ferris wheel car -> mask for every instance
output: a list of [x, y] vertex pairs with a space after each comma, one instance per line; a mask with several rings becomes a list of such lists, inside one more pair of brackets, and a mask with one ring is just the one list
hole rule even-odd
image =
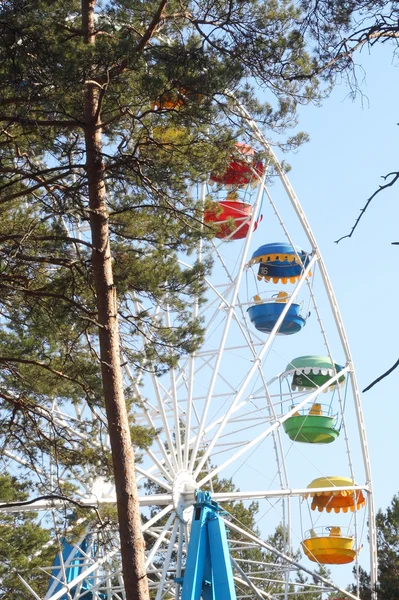
[[[248, 314], [251, 321], [257, 330], [263, 333], [270, 333], [273, 329], [282, 313], [285, 307], [285, 302], [283, 303], [277, 297], [273, 302], [257, 303], [247, 309]], [[276, 334], [285, 335], [289, 335], [297, 333], [304, 327], [306, 320], [300, 313], [301, 305], [292, 303], [288, 310]]]
[[156, 111], [178, 109], [189, 102], [194, 102], [199, 103], [204, 100], [204, 96], [195, 91], [181, 87], [180, 88], [176, 88], [165, 91], [158, 96], [155, 100], [151, 102], [151, 108]]
[[295, 412], [293, 415], [284, 421], [283, 426], [285, 432], [292, 441], [305, 443], [320, 444], [327, 444], [333, 442], [339, 436], [339, 431], [336, 426], [337, 418], [329, 414], [328, 406], [325, 411], [320, 403], [314, 403], [309, 410], [305, 408]]
[[310, 257], [308, 253], [298, 247], [294, 247], [287, 243], [283, 242], [265, 244], [257, 249], [253, 254], [248, 265], [259, 263], [258, 280], [264, 279], [267, 282], [280, 283], [285, 284], [289, 282], [294, 284], [301, 276], [303, 271], [309, 263]]
[[351, 486], [356, 485], [352, 479], [339, 476], [330, 476], [314, 479], [307, 487], [309, 490], [309, 494], [305, 494], [305, 497], [311, 496], [312, 500], [311, 509], [321, 512], [324, 510], [329, 513], [333, 511], [338, 514], [341, 511], [345, 513], [349, 511], [353, 512], [359, 509], [365, 505], [365, 499], [362, 490], [350, 490], [324, 491], [312, 492], [312, 489], [327, 487], [325, 488]]
[[[331, 361], [330, 357], [317, 355], [308, 355], [295, 358], [288, 364], [283, 375], [284, 377], [293, 376], [291, 387], [292, 391], [299, 390], [314, 389], [322, 386], [328, 382], [335, 374], [340, 372], [343, 368], [341, 365]], [[338, 380], [334, 382], [323, 391], [334, 390], [338, 384], [340, 386], [344, 385], [346, 375], [342, 375]]]
[[[215, 225], [216, 229], [215, 238], [233, 240], [244, 239], [248, 234], [252, 216], [253, 207], [250, 203], [227, 199], [219, 202], [215, 202], [204, 212], [204, 223]], [[257, 228], [262, 218], [261, 214], [255, 221], [253, 227], [254, 232]]]
[[348, 533], [344, 535], [340, 526], [331, 526], [324, 529], [321, 535], [316, 534], [313, 529], [306, 533], [306, 537], [302, 542], [302, 547], [305, 554], [309, 560], [323, 564], [339, 565], [346, 564], [353, 562], [357, 554], [354, 544], [354, 537]]
[[225, 171], [221, 173], [211, 173], [210, 180], [213, 183], [217, 183], [225, 186], [239, 188], [247, 185], [254, 180], [258, 181], [263, 174], [264, 170], [264, 166], [262, 162], [257, 160], [254, 148], [242, 142], [237, 142], [233, 153], [230, 158], [228, 165]]

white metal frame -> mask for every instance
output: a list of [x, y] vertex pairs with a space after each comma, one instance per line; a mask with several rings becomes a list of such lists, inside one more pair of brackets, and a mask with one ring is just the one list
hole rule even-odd
[[[293, 190], [271, 147], [244, 108], [236, 105], [235, 110], [239, 112], [276, 171], [311, 247], [311, 259], [291, 294], [272, 332], [263, 340], [246, 320], [245, 309], [247, 302], [242, 299], [242, 283], [247, 264], [253, 226], [266, 187], [266, 174], [258, 183], [250, 231], [240, 247], [237, 265], [231, 267], [223, 255], [223, 242], [214, 240], [213, 248], [225, 280], [223, 284], [208, 277], [210, 300], [204, 308], [195, 299], [192, 308], [193, 317], [206, 316], [210, 343], [191, 356], [183, 359], [169, 371], [169, 380], [149, 375], [139, 383], [126, 365], [126, 378], [141, 402], [137, 421], [157, 430], [154, 441], [137, 470], [139, 485], [149, 480], [158, 487], [158, 492], [140, 496], [142, 509], [157, 505], [160, 511], [148, 519], [143, 528], [153, 545], [147, 556], [150, 587], [157, 590], [156, 599], [179, 598], [179, 586], [174, 584], [173, 576], [181, 576], [189, 533], [189, 526], [196, 487], [211, 486], [216, 477], [241, 459], [268, 437], [272, 436], [279, 488], [254, 491], [213, 492], [213, 498], [219, 502], [260, 499], [289, 499], [282, 513], [289, 532], [291, 527], [289, 498], [304, 496], [306, 488], [290, 489], [280, 426], [300, 408], [310, 403], [345, 372], [350, 378], [366, 482], [343, 489], [364, 490], [367, 494], [371, 580], [374, 586], [377, 575], [375, 515], [372, 495], [370, 462], [359, 394], [349, 347], [333, 289], [310, 226]], [[272, 387], [278, 377], [266, 381], [263, 364], [286, 313], [302, 288], [310, 287], [308, 274], [318, 264], [345, 357], [345, 367], [318, 390], [302, 395], [294, 408], [278, 413]], [[244, 548], [259, 547], [276, 554], [283, 562], [281, 581], [285, 582], [284, 600], [289, 598], [290, 571], [301, 569], [320, 582], [319, 591], [337, 590], [345, 597], [353, 599], [357, 597], [293, 560], [289, 555], [291, 540], [289, 533], [286, 539], [287, 553], [282, 553], [230, 521], [228, 526], [243, 538], [234, 542]], [[120, 573], [111, 562], [118, 554], [118, 548], [113, 548], [89, 559], [83, 573], [60, 592], [46, 595], [46, 600], [56, 600], [91, 573], [103, 568], [110, 586], [114, 576], [120, 578]], [[243, 351], [248, 349], [248, 368], [238, 388], [230, 382], [220, 367], [227, 353]], [[235, 561], [240, 598], [283, 598], [261, 590], [261, 582], [248, 576], [242, 563]], [[114, 503], [115, 497], [106, 486], [98, 485], [99, 495], [92, 495], [92, 480], [82, 487], [81, 503], [86, 505]], [[26, 510], [56, 510], [67, 506], [63, 500], [39, 500], [31, 504], [0, 508], [8, 513]], [[77, 433], [74, 423], [79, 421], [81, 414], [70, 415], [54, 403], [53, 416], [59, 426]], [[169, 307], [157, 307], [155, 315], [168, 326], [173, 326], [174, 315]], [[259, 415], [251, 404], [256, 393], [265, 397], [265, 412]], [[124, 599], [119, 587], [109, 591], [109, 598]], [[288, 242], [294, 243], [275, 206], [274, 210], [287, 236]], [[217, 323], [223, 330], [215, 336], [216, 344], [212, 349], [211, 340]], [[132, 307], [143, 308], [140, 297], [132, 297]], [[239, 330], [240, 340], [231, 341], [231, 330]], [[212, 416], [214, 405], [222, 401], [226, 404]], [[92, 411], [92, 418], [104, 421], [103, 415]], [[197, 257], [201, 260], [205, 251], [201, 242]], [[199, 198], [205, 200], [206, 188], [202, 184]], [[350, 450], [344, 422], [344, 433], [349, 458]], [[251, 391], [249, 387], [259, 380], [259, 388]], [[152, 395], [141, 384], [152, 385]], [[10, 459], [22, 462], [20, 458], [9, 453]], [[327, 339], [323, 333], [330, 358], [332, 358]], [[352, 463], [349, 459], [350, 474], [354, 477]], [[213, 373], [207, 378], [202, 376], [210, 369]], [[149, 342], [143, 333], [143, 343]], [[319, 309], [313, 302], [320, 320]], [[263, 424], [263, 431], [256, 429]]]

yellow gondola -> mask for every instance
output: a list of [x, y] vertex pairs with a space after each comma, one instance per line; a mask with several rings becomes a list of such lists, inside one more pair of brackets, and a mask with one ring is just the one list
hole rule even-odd
[[350, 563], [354, 561], [357, 553], [354, 547], [354, 538], [350, 535], [343, 535], [340, 527], [336, 526], [323, 529], [329, 529], [329, 535], [317, 535], [313, 529], [309, 531], [306, 538], [302, 542], [302, 547], [305, 554], [309, 560], [323, 564], [333, 564], [337, 565]]
[[311, 509], [321, 512], [324, 510], [329, 513], [333, 511], [335, 513], [352, 511], [358, 510], [365, 505], [365, 498], [361, 490], [355, 490], [325, 491], [311, 492], [312, 488], [356, 486], [352, 479], [339, 476], [330, 476], [314, 479], [307, 487], [309, 490], [309, 494], [305, 494], [305, 497], [312, 497]]

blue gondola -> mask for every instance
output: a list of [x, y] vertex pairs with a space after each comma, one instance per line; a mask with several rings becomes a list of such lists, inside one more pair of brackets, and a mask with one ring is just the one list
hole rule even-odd
[[284, 242], [266, 244], [257, 249], [252, 256], [249, 265], [259, 263], [258, 280], [264, 279], [266, 282], [281, 283], [285, 284], [289, 282], [294, 283], [299, 279], [304, 269], [308, 265], [310, 258], [309, 254], [297, 247], [294, 247]]
[[[285, 304], [278, 301], [254, 305], [249, 308], [247, 312], [251, 321], [257, 330], [266, 333], [270, 333], [275, 325], [285, 307]], [[298, 333], [304, 327], [306, 320], [300, 313], [301, 308], [299, 304], [292, 304], [289, 308], [278, 330], [278, 334], [287, 335]]]

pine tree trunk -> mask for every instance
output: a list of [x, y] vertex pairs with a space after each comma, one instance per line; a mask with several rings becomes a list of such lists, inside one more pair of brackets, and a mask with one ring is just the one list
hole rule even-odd
[[[99, 328], [99, 340], [103, 389], [113, 461], [120, 535], [123, 574], [126, 594], [126, 600], [148, 600], [149, 596], [144, 560], [144, 542], [141, 530], [141, 519], [135, 475], [134, 456], [124, 395], [120, 353], [116, 290], [114, 286], [109, 236], [109, 227], [104, 178], [104, 166], [101, 153], [102, 149], [102, 138], [100, 106], [100, 86], [89, 80], [85, 85], [85, 126], [86, 166], [89, 192], [90, 222], [93, 248], [92, 263], [97, 301]], [[97, 0], [82, 0], [82, 22], [86, 43], [95, 44], [95, 31], [94, 9]]]

